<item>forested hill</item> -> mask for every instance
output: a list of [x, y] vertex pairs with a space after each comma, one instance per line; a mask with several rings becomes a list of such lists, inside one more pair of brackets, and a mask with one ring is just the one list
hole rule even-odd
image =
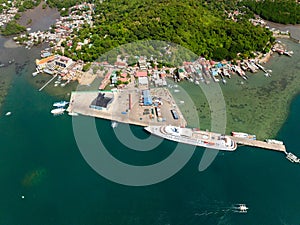
[[242, 4], [247, 6], [248, 7], [254, 12], [259, 15], [263, 18], [271, 21], [286, 24], [300, 24], [300, 3], [296, 3], [298, 2], [294, 0], [275, 0], [277, 1], [271, 0], [258, 1], [256, 0], [247, 0], [242, 2]]
[[94, 27], [87, 26], [78, 33], [74, 41], [79, 42], [86, 38], [90, 38], [92, 46], [84, 47], [80, 50], [83, 54], [76, 52], [74, 48], [69, 50], [71, 56], [80, 58], [86, 61], [90, 61], [95, 59], [100, 54], [119, 45], [145, 39], [170, 41], [181, 45], [200, 55], [218, 60], [223, 59], [235, 59], [238, 53], [242, 53], [241, 56], [247, 57], [254, 51], [263, 51], [267, 44], [271, 38], [271, 33], [265, 29], [260, 27], [255, 27], [249, 23], [247, 19], [239, 19], [239, 22], [235, 22], [225, 14], [225, 4], [219, 1], [210, 3], [205, 1], [192, 0], [110, 0], [101, 2], [96, 0]]

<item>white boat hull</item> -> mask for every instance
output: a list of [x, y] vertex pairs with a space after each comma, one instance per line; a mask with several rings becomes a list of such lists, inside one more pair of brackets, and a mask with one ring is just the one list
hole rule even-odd
[[[213, 149], [225, 151], [235, 151], [237, 147], [237, 144], [232, 140], [228, 137], [223, 135], [218, 134], [204, 131], [195, 131], [191, 129], [187, 128], [184, 128], [185, 130], [186, 131], [192, 135], [190, 137], [178, 134], [167, 133], [165, 132], [164, 131], [166, 127], [172, 127], [170, 126], [148, 126], [150, 127], [145, 127], [144, 129], [153, 134], [162, 138], [181, 143], [187, 144], [195, 146], [204, 147]], [[178, 128], [176, 129], [180, 129], [182, 128]]]

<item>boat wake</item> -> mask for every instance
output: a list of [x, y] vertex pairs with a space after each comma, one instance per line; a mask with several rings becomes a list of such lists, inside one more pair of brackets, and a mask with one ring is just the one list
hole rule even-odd
[[222, 215], [230, 213], [240, 213], [244, 214], [247, 213], [248, 209], [248, 207], [244, 204], [234, 204], [234, 205], [227, 207], [220, 207], [212, 208], [208, 210], [204, 210], [203, 212], [198, 212], [193, 215], [198, 216], [206, 216], [219, 215], [223, 214]]

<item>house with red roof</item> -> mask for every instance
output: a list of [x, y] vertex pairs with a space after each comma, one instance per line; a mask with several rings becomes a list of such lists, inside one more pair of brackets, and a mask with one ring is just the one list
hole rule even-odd
[[147, 77], [148, 73], [147, 75], [147, 71], [136, 71], [135, 76], [136, 77]]

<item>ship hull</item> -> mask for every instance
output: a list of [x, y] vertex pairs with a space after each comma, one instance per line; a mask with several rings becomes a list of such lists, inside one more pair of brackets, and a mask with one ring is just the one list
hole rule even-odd
[[[165, 126], [151, 126], [143, 128], [150, 133], [162, 138], [180, 143], [182, 143], [200, 147], [203, 147], [217, 150], [226, 151], [235, 151], [237, 147], [237, 144], [232, 140], [227, 137], [230, 141], [230, 146], [226, 146], [222, 141], [218, 141], [215, 137], [225, 137], [222, 135], [208, 132], [204, 131], [195, 131], [195, 132], [190, 129], [192, 133], [193, 132], [198, 134], [199, 132], [198, 138], [194, 138], [177, 135], [167, 134], [163, 132], [162, 131]], [[207, 138], [200, 138], [202, 137], [206, 136], [205, 137]]]

